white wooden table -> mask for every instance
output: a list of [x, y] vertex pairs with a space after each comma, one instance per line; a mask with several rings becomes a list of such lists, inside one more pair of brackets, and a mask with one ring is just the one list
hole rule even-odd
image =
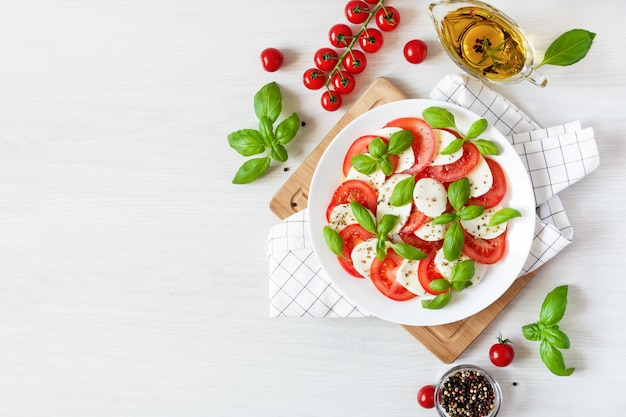
[[[276, 219], [267, 206], [273, 194], [339, 118], [343, 110], [330, 114], [319, 107], [317, 94], [302, 87], [301, 73], [312, 64], [313, 51], [327, 45], [326, 34], [332, 24], [343, 22], [343, 1], [324, 0], [311, 3], [290, 1], [140, 0], [121, 1], [30, 0], [0, 4], [0, 415], [13, 417], [212, 416], [434, 416], [416, 404], [415, 391], [448, 368], [398, 325], [375, 319], [272, 319], [268, 318], [266, 236]], [[549, 264], [458, 360], [488, 367], [501, 382], [506, 400], [500, 416], [554, 415], [558, 416], [619, 415], [626, 366], [624, 316], [625, 192], [624, 135], [626, 131], [624, 57], [626, 4], [620, 2], [568, 0], [491, 1], [524, 26], [540, 54], [561, 32], [578, 26], [598, 33], [588, 58], [569, 68], [543, 67], [550, 84], [544, 90], [525, 84], [496, 88], [544, 126], [577, 119], [595, 129], [602, 165], [588, 178], [560, 194], [575, 230], [575, 242]], [[346, 107], [377, 77], [387, 77], [411, 97], [424, 98], [442, 76], [457, 70], [438, 44], [426, 11], [429, 2], [388, 1], [402, 13], [401, 28], [385, 37], [385, 47], [371, 59]], [[250, 186], [235, 186], [230, 181], [243, 159], [226, 144], [227, 133], [256, 124], [251, 97], [265, 83], [277, 80], [285, 97], [285, 109], [298, 112], [306, 125], [289, 146], [290, 160]], [[524, 340], [519, 327], [536, 319], [544, 294], [559, 284], [570, 284], [569, 307], [561, 326], [569, 334], [573, 348], [565, 352], [566, 363], [577, 368], [573, 376], [559, 379], [548, 372], [538, 357], [538, 345]], [[517, 358], [509, 368], [493, 369], [486, 355], [499, 331], [513, 340]], [[431, 49], [427, 61], [419, 65], [408, 64], [402, 56], [403, 43], [413, 38], [425, 39]], [[276, 74], [262, 71], [257, 54], [270, 45], [284, 51], [287, 63]]]

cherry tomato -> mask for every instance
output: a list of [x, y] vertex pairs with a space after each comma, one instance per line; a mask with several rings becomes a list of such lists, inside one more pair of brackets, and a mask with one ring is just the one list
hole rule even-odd
[[389, 6], [383, 6], [376, 12], [375, 19], [377, 26], [382, 30], [387, 32], [392, 31], [396, 29], [400, 23], [400, 15], [398, 11], [393, 7]]
[[393, 300], [400, 301], [406, 301], [418, 296], [407, 290], [396, 278], [398, 268], [404, 260], [401, 256], [395, 253], [392, 249], [388, 249], [386, 256], [383, 261], [379, 261], [377, 257], [374, 258], [371, 267], [371, 280], [379, 291], [387, 297]]
[[351, 43], [353, 35], [352, 30], [348, 25], [344, 24], [335, 24], [329, 31], [329, 39], [332, 46], [339, 48], [345, 48]]
[[328, 111], [334, 111], [340, 108], [342, 104], [342, 99], [341, 95], [336, 92], [332, 90], [327, 90], [322, 94], [321, 99], [321, 104], [324, 109]]
[[345, 57], [343, 61], [343, 65], [346, 70], [353, 74], [358, 74], [364, 71], [367, 64], [367, 60], [365, 55], [362, 51], [358, 50], [352, 49]]
[[354, 247], [360, 243], [373, 237], [374, 235], [366, 230], [358, 224], [352, 224], [342, 229], [339, 233], [343, 242], [342, 257], [338, 257], [340, 264], [349, 275], [359, 278], [363, 278], [354, 266], [351, 256]]
[[336, 51], [330, 48], [320, 48], [315, 52], [314, 57], [314, 62], [317, 68], [323, 71], [331, 71], [335, 66], [337, 64], [338, 58]]
[[374, 4], [374, 5], [378, 3], [378, 0], [364, 0], [364, 2], [370, 4]]
[[284, 61], [283, 55], [278, 49], [274, 48], [266, 48], [261, 52], [260, 56], [263, 68], [269, 72], [274, 72], [278, 70], [282, 65]]
[[489, 357], [491, 362], [496, 366], [501, 367], [505, 367], [511, 364], [514, 358], [514, 350], [509, 339], [502, 339], [501, 334], [497, 338], [499, 342], [491, 346], [489, 353]]
[[348, 94], [352, 92], [356, 86], [354, 77], [351, 73], [338, 71], [333, 76], [331, 82], [336, 92], [340, 94]]
[[323, 72], [316, 68], [310, 68], [304, 72], [303, 77], [303, 84], [309, 89], [313, 90], [317, 90], [321, 88], [325, 85], [327, 78], [327, 74], [323, 73]]
[[418, 404], [424, 408], [428, 408], [429, 409], [434, 407], [434, 399], [435, 385], [425, 385], [418, 390], [417, 397]]
[[348, 2], [345, 7], [345, 15], [348, 21], [354, 24], [360, 24], [364, 23], [367, 19], [369, 15], [369, 8], [367, 4], [363, 1], [358, 0], [354, 0]]
[[404, 56], [406, 60], [410, 63], [414, 64], [418, 64], [424, 61], [427, 55], [428, 49], [427, 44], [423, 41], [418, 39], [414, 39], [407, 42], [404, 47]]
[[383, 38], [382, 34], [379, 30], [371, 28], [367, 28], [363, 30], [359, 36], [359, 44], [362, 50], [368, 53], [374, 53], [380, 50], [383, 44]]

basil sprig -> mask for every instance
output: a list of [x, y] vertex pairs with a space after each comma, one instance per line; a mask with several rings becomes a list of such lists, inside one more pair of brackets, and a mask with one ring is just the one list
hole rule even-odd
[[570, 341], [567, 335], [560, 329], [558, 324], [564, 316], [567, 304], [568, 285], [563, 285], [556, 288], [547, 294], [542, 304], [538, 322], [522, 326], [522, 331], [525, 338], [531, 341], [540, 341], [540, 357], [548, 369], [557, 376], [569, 376], [574, 372], [575, 368], [566, 368], [563, 356], [559, 349], [570, 349]]
[[596, 34], [592, 32], [582, 29], [572, 29], [562, 34], [549, 46], [544, 55], [543, 60], [534, 68], [538, 68], [544, 65], [567, 66], [571, 65], [583, 59], [590, 49]]
[[437, 291], [446, 291], [431, 299], [421, 301], [422, 307], [429, 309], [440, 309], [448, 305], [452, 298], [452, 291], [460, 292], [472, 285], [472, 279], [475, 273], [475, 266], [474, 261], [470, 259], [466, 259], [457, 263], [453, 266], [451, 276], [449, 280], [444, 278], [431, 281], [429, 285], [432, 290]]
[[254, 109], [259, 122], [258, 130], [252, 129], [243, 129], [232, 132], [228, 136], [229, 145], [241, 155], [246, 157], [266, 153], [265, 156], [250, 159], [244, 162], [235, 175], [232, 183], [239, 184], [250, 183], [266, 173], [270, 165], [272, 159], [278, 162], [284, 162], [289, 158], [285, 145], [294, 138], [300, 127], [300, 119], [296, 113], [281, 121], [274, 130], [274, 126], [282, 110], [282, 97], [279, 87], [274, 81], [262, 87], [254, 96]]
[[487, 130], [488, 124], [486, 119], [482, 118], [473, 122], [465, 135], [459, 130], [456, 124], [455, 117], [451, 112], [444, 108], [434, 106], [423, 109], [422, 116], [427, 123], [432, 127], [438, 129], [452, 129], [457, 132], [460, 137], [454, 140], [444, 149], [440, 153], [445, 155], [455, 153], [462, 147], [465, 142], [470, 142], [474, 144], [483, 155], [499, 155], [499, 150], [496, 144], [490, 140], [478, 138]]
[[409, 148], [412, 144], [414, 139], [412, 133], [408, 130], [401, 130], [392, 134], [387, 144], [382, 138], [378, 137], [371, 141], [368, 146], [368, 150], [369, 154], [362, 154], [356, 155], [352, 158], [351, 162], [355, 169], [362, 174], [369, 175], [374, 173], [378, 167], [386, 176], [390, 176], [393, 172], [394, 167], [388, 156], [397, 155]]

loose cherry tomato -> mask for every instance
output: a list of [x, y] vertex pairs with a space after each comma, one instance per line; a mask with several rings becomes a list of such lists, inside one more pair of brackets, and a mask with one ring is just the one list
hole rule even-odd
[[407, 301], [417, 296], [409, 291], [396, 279], [396, 275], [398, 268], [404, 260], [401, 256], [395, 253], [392, 249], [388, 249], [386, 256], [383, 261], [379, 261], [375, 256], [371, 266], [371, 280], [379, 291], [390, 299], [398, 301]]
[[427, 44], [423, 41], [418, 39], [414, 39], [407, 42], [404, 47], [404, 57], [409, 63], [416, 64], [422, 63], [425, 59], [427, 55], [428, 49]]
[[435, 385], [425, 385], [418, 390], [417, 397], [418, 404], [424, 408], [428, 408], [429, 409], [434, 407], [434, 399]]
[[263, 68], [269, 72], [274, 72], [278, 70], [282, 65], [284, 61], [283, 55], [278, 49], [274, 48], [266, 48], [261, 52], [260, 56]]
[[343, 65], [346, 70], [353, 74], [358, 74], [364, 71], [367, 64], [367, 60], [365, 55], [362, 51], [358, 50], [352, 49], [345, 57], [343, 61]]
[[351, 73], [338, 71], [333, 76], [331, 82], [336, 92], [340, 94], [348, 94], [353, 91], [356, 85], [354, 76]]
[[378, 0], [364, 0], [364, 2], [370, 4], [374, 4], [374, 5], [378, 3]]
[[400, 15], [398, 11], [393, 7], [389, 6], [383, 6], [376, 12], [375, 19], [377, 26], [382, 30], [387, 32], [392, 31], [396, 29], [400, 23]]
[[318, 90], [324, 86], [327, 79], [327, 74], [323, 73], [323, 72], [316, 68], [310, 68], [304, 72], [303, 77], [303, 84], [309, 89], [314, 90]]
[[339, 48], [345, 48], [351, 43], [353, 35], [351, 28], [345, 24], [335, 24], [329, 31], [329, 39], [332, 46]]
[[371, 28], [367, 28], [363, 30], [359, 36], [359, 44], [362, 50], [368, 53], [374, 53], [380, 50], [383, 44], [383, 35], [379, 30]]
[[320, 48], [315, 52], [314, 57], [314, 62], [317, 68], [323, 71], [331, 71], [335, 66], [337, 64], [338, 58], [336, 51], [330, 48]]
[[509, 339], [502, 339], [501, 335], [497, 336], [498, 343], [491, 346], [489, 353], [489, 357], [491, 362], [496, 366], [501, 367], [505, 367], [511, 364], [514, 358], [514, 350]]
[[332, 90], [326, 90], [322, 95], [321, 100], [321, 104], [324, 109], [328, 111], [334, 111], [340, 108], [342, 104], [342, 99], [341, 95], [336, 92]]
[[354, 24], [360, 24], [364, 23], [367, 19], [369, 15], [369, 8], [367, 4], [363, 1], [358, 0], [354, 0], [348, 2], [345, 7], [345, 15], [348, 21]]

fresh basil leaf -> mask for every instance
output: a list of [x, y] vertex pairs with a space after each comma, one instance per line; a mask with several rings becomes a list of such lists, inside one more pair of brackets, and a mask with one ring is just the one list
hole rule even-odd
[[448, 261], [452, 261], [456, 260], [460, 256], [461, 250], [463, 246], [464, 241], [462, 228], [458, 222], [455, 222], [450, 225], [444, 236], [444, 242], [443, 246], [444, 256]]
[[423, 119], [433, 128], [452, 128], [456, 129], [455, 118], [453, 114], [446, 109], [439, 107], [429, 107], [424, 109], [422, 115]]
[[337, 231], [328, 226], [324, 226], [323, 231], [323, 236], [325, 241], [327, 245], [333, 253], [339, 257], [344, 257], [343, 252], [343, 240]]
[[267, 116], [263, 116], [259, 118], [259, 131], [264, 140], [269, 146], [273, 145], [276, 140], [273, 128], [273, 122]]
[[404, 243], [392, 243], [389, 245], [393, 251], [400, 256], [405, 259], [412, 260], [419, 260], [424, 259], [428, 256], [424, 252], [411, 245]]
[[368, 146], [368, 150], [371, 156], [375, 158], [380, 158], [388, 152], [388, 146], [379, 136], [370, 142]]
[[428, 284], [431, 290], [436, 291], [438, 292], [447, 290], [451, 288], [451, 283], [446, 279], [435, 279]]
[[280, 122], [276, 129], [275, 136], [276, 140], [281, 144], [284, 145], [290, 142], [294, 138], [298, 131], [301, 124], [298, 114], [294, 113], [284, 120]]
[[288, 154], [286, 149], [284, 146], [277, 142], [270, 147], [270, 152], [269, 154], [271, 158], [279, 162], [283, 162], [287, 161], [288, 157]]
[[374, 219], [370, 211], [362, 205], [355, 201], [351, 201], [350, 206], [352, 213], [357, 221], [364, 229], [373, 234], [377, 233], [376, 232], [376, 224]]
[[270, 120], [272, 124], [276, 121], [282, 110], [282, 98], [280, 90], [276, 82], [271, 82], [262, 87], [254, 96], [254, 105], [255, 113], [259, 119], [265, 116]]
[[270, 165], [270, 156], [265, 157], [257, 158], [250, 159], [243, 163], [237, 172], [232, 182], [235, 184], [244, 184], [249, 183], [253, 181], [261, 176], [266, 172]]
[[471, 220], [476, 218], [480, 216], [484, 213], [485, 210], [484, 206], [475, 205], [471, 205], [471, 206], [464, 207], [458, 214], [460, 219], [463, 220]]
[[527, 340], [533, 341], [537, 341], [541, 340], [541, 333], [537, 324], [538, 323], [531, 323], [533, 324], [529, 324], [522, 326], [522, 332], [524, 336]]
[[467, 280], [469, 281], [456, 281], [452, 282], [452, 287], [455, 291], [459, 292], [473, 285], [472, 280]]
[[465, 142], [461, 139], [456, 139], [452, 141], [439, 153], [445, 155], [449, 155], [454, 153], [461, 149], [464, 143]]
[[483, 139], [479, 139], [472, 142], [477, 148], [482, 155], [499, 155], [500, 152], [499, 149], [495, 143], [489, 140]]
[[393, 172], [394, 168], [393, 163], [389, 160], [387, 156], [383, 156], [379, 161], [379, 165], [381, 170], [386, 176], [390, 176]]
[[368, 155], [364, 154], [358, 154], [353, 157], [351, 161], [353, 167], [359, 172], [366, 175], [369, 175], [375, 172], [378, 167], [378, 160]]
[[410, 176], [398, 182], [394, 188], [390, 197], [389, 203], [393, 206], [399, 207], [410, 203], [413, 199], [413, 195], [415, 184], [415, 176]]
[[542, 333], [542, 339], [554, 346], [558, 348], [565, 349], [570, 349], [570, 342], [569, 338], [563, 331], [559, 329], [558, 325], [554, 325], [546, 328]]
[[582, 29], [573, 29], [562, 34], [547, 48], [542, 61], [536, 68], [546, 65], [568, 66], [573, 64], [584, 58], [590, 49], [596, 34], [592, 32]]
[[468, 131], [466, 135], [467, 140], [468, 139], [472, 139], [476, 138], [486, 131], [488, 124], [487, 120], [483, 118], [482, 118], [473, 122]]
[[474, 261], [470, 259], [466, 259], [455, 264], [452, 269], [452, 274], [451, 279], [453, 282], [470, 281], [473, 277], [475, 273], [475, 266]]
[[392, 134], [389, 139], [388, 154], [393, 155], [397, 155], [410, 148], [412, 144], [414, 139], [413, 134], [409, 130], [403, 129]]
[[540, 344], [540, 356], [542, 360], [548, 369], [554, 374], [558, 376], [569, 376], [574, 372], [575, 368], [566, 368], [563, 356], [561, 352], [554, 346], [547, 342], [542, 340]]
[[566, 285], [557, 287], [549, 293], [548, 293], [543, 302], [541, 307], [539, 320], [546, 326], [552, 326], [559, 323], [564, 315], [567, 303], [568, 286]]
[[376, 257], [379, 261], [383, 261], [385, 259], [387, 252], [387, 242], [385, 239], [381, 239], [379, 238], [376, 244]]
[[252, 129], [243, 129], [230, 133], [228, 136], [228, 142], [230, 146], [243, 156], [252, 156], [264, 152], [266, 147], [262, 137], [259, 131]]
[[378, 235], [382, 236], [386, 236], [391, 232], [398, 222], [398, 216], [389, 214], [384, 214], [380, 220], [379, 220], [377, 229]]
[[422, 307], [428, 309], [440, 309], [444, 307], [450, 303], [451, 299], [451, 293], [452, 292], [448, 291], [438, 295], [434, 299], [421, 300]]
[[492, 227], [498, 225], [507, 221], [513, 218], [520, 217], [522, 216], [521, 212], [515, 209], [511, 208], [503, 208], [494, 214], [490, 220], [487, 226]]
[[432, 224], [437, 225], [443, 225], [451, 222], [455, 220], [456, 220], [456, 215], [453, 213], [447, 212], [437, 217], [432, 220]]
[[458, 213], [466, 203], [470, 196], [471, 191], [469, 181], [466, 177], [460, 179], [451, 183], [448, 188], [448, 198], [450, 203]]

